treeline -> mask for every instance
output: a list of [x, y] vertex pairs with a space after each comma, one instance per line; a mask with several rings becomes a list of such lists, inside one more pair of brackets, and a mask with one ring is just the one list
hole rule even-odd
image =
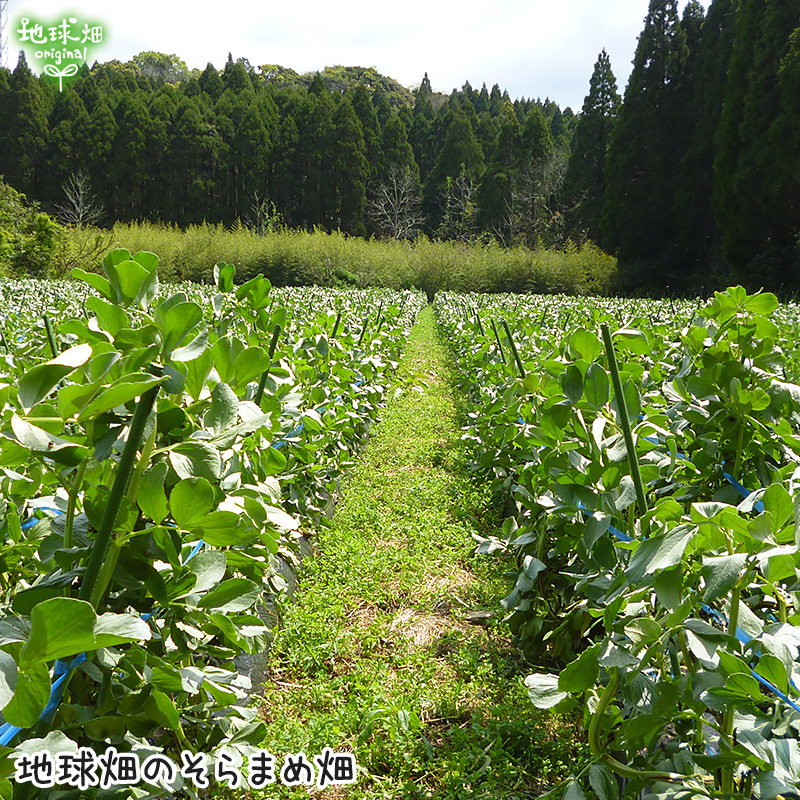
[[504, 244], [550, 242], [560, 237], [558, 188], [568, 160], [575, 119], [569, 108], [563, 111], [552, 101], [512, 100], [499, 87], [474, 89], [469, 84], [447, 96], [433, 92], [427, 74], [414, 95], [370, 70], [338, 68], [307, 78], [269, 64], [255, 69], [244, 59], [190, 74], [176, 57], [150, 53], [125, 64], [114, 62], [84, 68], [61, 94], [48, 78], [35, 78], [21, 55], [14, 72], [0, 71], [0, 172], [10, 184], [51, 211], [65, 202], [64, 186], [71, 192], [71, 204], [93, 204], [104, 211], [103, 222], [146, 220], [183, 225], [199, 223], [245, 224], [262, 232], [282, 224], [293, 228], [335, 230], [351, 234], [412, 238], [420, 232], [441, 239], [499, 238]]
[[674, 293], [710, 289], [733, 280], [788, 293], [800, 291], [800, 0], [712, 0], [707, 11], [694, 0], [678, 15], [677, 0], [651, 0], [624, 99], [620, 97], [607, 54], [600, 53], [580, 115], [549, 100], [512, 100], [497, 86], [475, 90], [468, 83], [448, 96], [433, 92], [427, 76], [413, 93], [371, 69], [338, 67], [303, 76], [273, 64], [254, 68], [244, 58], [191, 73], [177, 57], [145, 52], [124, 65], [116, 61], [84, 69], [62, 94], [49, 79], [33, 77], [22, 56], [14, 72], [0, 71], [0, 176], [71, 224], [106, 223], [146, 220], [168, 224], [241, 224], [261, 234], [284, 227], [413, 240], [421, 233], [432, 239], [554, 248], [591, 241], [618, 258], [623, 290]]
[[646, 288], [655, 291], [680, 291], [714, 284], [731, 277], [753, 286], [795, 292], [800, 289], [800, 4], [797, 0], [713, 0], [706, 13], [698, 1], [689, 2], [680, 20], [675, 0], [651, 0], [622, 105], [615, 96], [606, 59], [598, 62], [578, 126], [564, 200], [572, 215], [572, 224], [585, 229], [603, 248], [618, 255], [622, 284], [629, 289]]

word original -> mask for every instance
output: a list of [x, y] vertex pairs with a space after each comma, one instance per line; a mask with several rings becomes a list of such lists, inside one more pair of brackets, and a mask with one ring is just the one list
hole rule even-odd
[[55, 786], [72, 786], [84, 791], [90, 787], [109, 788], [115, 786], [146, 784], [173, 784], [179, 777], [199, 788], [208, 788], [211, 778], [234, 789], [246, 786], [255, 789], [279, 782], [286, 786], [315, 786], [320, 789], [339, 784], [352, 784], [356, 782], [356, 762], [353, 753], [337, 753], [328, 747], [310, 761], [303, 752], [286, 754], [276, 777], [276, 758], [266, 750], [259, 750], [248, 758], [246, 779], [230, 754], [221, 752], [215, 756], [187, 751], [182, 751], [180, 766], [163, 754], [152, 754], [141, 760], [135, 752], [119, 752], [112, 746], [99, 756], [88, 748], [82, 747], [76, 752], [57, 752], [39, 751], [16, 756], [14, 780], [18, 783], [31, 783], [38, 788], [51, 788]]

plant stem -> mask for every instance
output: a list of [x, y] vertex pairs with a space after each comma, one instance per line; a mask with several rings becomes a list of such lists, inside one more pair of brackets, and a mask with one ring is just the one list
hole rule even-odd
[[95, 597], [100, 571], [107, 554], [118, 515], [132, 473], [137, 452], [143, 436], [146, 423], [154, 404], [160, 385], [156, 385], [142, 395], [132, 418], [126, 443], [119, 462], [106, 508], [94, 543], [91, 550], [81, 585], [79, 598], [88, 601]]
[[735, 456], [733, 477], [738, 481], [741, 476], [741, 460], [743, 448], [743, 443], [745, 427], [742, 421], [740, 422], [737, 443], [736, 456]]
[[366, 332], [369, 320], [369, 315], [365, 318], [362, 329], [357, 345], [360, 347], [363, 339]]
[[75, 512], [77, 499], [84, 477], [87, 465], [88, 459], [78, 466], [68, 498], [68, 504], [63, 543], [63, 548], [68, 549], [72, 547], [72, 538]]
[[589, 743], [592, 754], [601, 760], [611, 769], [624, 778], [631, 779], [638, 779], [650, 782], [655, 781], [660, 781], [684, 783], [686, 776], [673, 773], [639, 770], [624, 764], [605, 752], [599, 741], [599, 725], [607, 709], [615, 697], [620, 681], [618, 668], [610, 668], [609, 673], [610, 679], [601, 696], [598, 705], [590, 723], [588, 734]]
[[620, 424], [626, 445], [629, 467], [636, 493], [639, 510], [641, 514], [645, 514], [648, 509], [646, 497], [631, 427], [620, 375], [610, 331], [607, 324], [602, 324], [601, 329], [606, 350], [616, 398]]
[[[743, 580], [741, 576], [735, 586], [732, 593], [728, 627], [728, 633], [735, 637], [738, 626], [739, 607]], [[721, 736], [732, 751], [734, 745], [733, 735], [734, 731], [734, 710], [729, 708], [723, 714]], [[734, 772], [737, 765], [733, 764], [722, 769], [721, 788], [722, 792], [728, 794], [732, 793], [734, 788]]]
[[485, 332], [479, 315], [477, 309], [475, 311], [475, 317], [476, 321], [479, 331], [482, 336], [485, 336]]

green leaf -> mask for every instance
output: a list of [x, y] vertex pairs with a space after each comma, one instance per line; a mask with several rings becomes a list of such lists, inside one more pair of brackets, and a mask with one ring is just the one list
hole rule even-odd
[[265, 308], [269, 303], [269, 296], [272, 287], [270, 281], [262, 275], [258, 275], [240, 286], [236, 291], [236, 295], [237, 299], [245, 299], [250, 306], [255, 310], [259, 310]]
[[95, 313], [100, 328], [108, 333], [113, 337], [122, 329], [130, 326], [130, 320], [126, 312], [120, 307], [97, 297], [91, 296], [86, 299], [86, 307]]
[[235, 265], [224, 262], [218, 262], [213, 269], [214, 282], [217, 288], [221, 292], [228, 292], [232, 291], [234, 284], [234, 278], [236, 269]]
[[180, 714], [174, 701], [165, 693], [157, 689], [153, 689], [148, 699], [145, 704], [145, 712], [153, 719], [170, 730], [177, 731], [180, 726]]
[[35, 606], [31, 613], [31, 630], [28, 640], [20, 652], [18, 663], [19, 669], [27, 669], [35, 664], [50, 661], [59, 658], [70, 658], [80, 653], [94, 648], [94, 627], [97, 618], [93, 606], [86, 601], [70, 598], [59, 597], [47, 600]]
[[723, 687], [714, 687], [708, 691], [719, 697], [742, 701], [747, 704], [754, 702], [758, 703], [762, 702], [763, 698], [758, 681], [751, 674], [737, 673], [728, 676]]
[[0, 651], [0, 709], [4, 708], [11, 700], [15, 692], [18, 681], [18, 673], [17, 666], [12, 656], [4, 651]]
[[236, 418], [239, 400], [231, 388], [225, 383], [220, 382], [211, 390], [211, 407], [204, 420], [205, 427], [212, 429], [215, 433], [219, 433], [229, 426]]
[[562, 377], [562, 388], [569, 401], [574, 405], [579, 402], [583, 394], [583, 379], [580, 370], [574, 364], [568, 366]]
[[202, 321], [202, 310], [197, 303], [187, 301], [178, 303], [170, 307], [163, 315], [160, 322], [163, 341], [162, 352], [165, 359], [169, 357], [173, 350], [177, 348], [194, 328]]
[[169, 452], [169, 461], [175, 471], [181, 479], [196, 477], [202, 477], [212, 482], [216, 482], [219, 478], [221, 473], [221, 458], [218, 450], [202, 442], [184, 442], [173, 447]]
[[205, 592], [217, 585], [224, 577], [227, 566], [227, 560], [223, 551], [212, 550], [199, 553], [187, 563], [188, 568], [198, 577], [194, 588], [195, 593]]
[[610, 380], [607, 372], [600, 364], [592, 363], [587, 370], [584, 386], [584, 396], [587, 402], [596, 409], [603, 407], [608, 403], [610, 396]]
[[562, 796], [562, 800], [585, 800], [585, 795], [578, 781], [573, 777], [570, 778], [565, 788]]
[[593, 763], [589, 770], [589, 781], [590, 785], [597, 795], [600, 800], [619, 800], [620, 796], [619, 786], [614, 775], [608, 767], [603, 764], [597, 763]]
[[108, 279], [98, 274], [88, 272], [80, 268], [73, 268], [70, 273], [72, 277], [78, 280], [82, 280], [91, 286], [107, 299], [111, 301], [113, 296]]
[[53, 435], [29, 423], [14, 415], [11, 420], [12, 430], [18, 441], [32, 452], [42, 455], [66, 466], [76, 466], [87, 458], [90, 452], [88, 448]]
[[234, 376], [232, 384], [238, 390], [243, 390], [248, 383], [258, 378], [270, 367], [271, 363], [267, 353], [261, 347], [252, 347], [244, 350], [236, 357], [234, 368]]
[[794, 502], [791, 496], [785, 487], [779, 483], [774, 483], [769, 486], [764, 493], [762, 500], [764, 506], [764, 510], [772, 515], [772, 531], [775, 535], [786, 526], [789, 521], [793, 519], [794, 513]]
[[524, 682], [528, 692], [529, 698], [536, 708], [543, 709], [553, 708], [568, 697], [568, 693], [559, 690], [559, 677], [555, 675], [543, 674], [535, 674], [528, 675]]
[[257, 537], [257, 532], [253, 529], [246, 529], [242, 522], [242, 518], [237, 514], [231, 511], [220, 510], [210, 513], [193, 529], [192, 533], [203, 539], [208, 544], [218, 547], [231, 546], [250, 543]]
[[659, 639], [663, 632], [662, 627], [654, 620], [648, 617], [642, 617], [636, 619], [629, 623], [623, 628], [626, 635], [636, 645], [644, 645], [649, 644]]
[[182, 479], [172, 490], [169, 499], [170, 510], [174, 519], [180, 528], [184, 530], [190, 530], [203, 522], [206, 517], [216, 505], [214, 489], [207, 479], [200, 477]]
[[558, 681], [558, 689], [563, 692], [576, 693], [584, 692], [595, 685], [599, 669], [598, 660], [601, 644], [599, 643], [587, 649], [575, 660], [569, 664], [561, 671]]
[[99, 415], [131, 401], [145, 393], [150, 388], [163, 382], [163, 378], [149, 375], [144, 372], [126, 375], [92, 399], [80, 413], [77, 419], [81, 422], [93, 419]]
[[148, 641], [151, 637], [150, 628], [146, 621], [130, 614], [117, 614], [108, 612], [103, 614], [98, 617], [94, 626], [94, 644], [89, 649], [105, 648], [120, 644], [138, 641]]
[[733, 588], [738, 578], [747, 557], [746, 553], [735, 553], [731, 555], [716, 557], [703, 557], [702, 576], [706, 585], [703, 597], [704, 602], [711, 603], [727, 595]]
[[671, 610], [675, 610], [681, 603], [683, 584], [683, 575], [682, 570], [679, 565], [678, 567], [661, 571], [656, 577], [654, 582], [654, 586], [658, 600], [664, 608]]
[[569, 345], [573, 353], [576, 360], [583, 360], [590, 363], [594, 362], [602, 351], [602, 344], [597, 334], [582, 327], [575, 330], [569, 338]]
[[8, 723], [24, 729], [31, 727], [37, 723], [49, 699], [51, 689], [50, 672], [45, 662], [31, 663], [27, 668], [19, 668], [15, 691], [13, 697], [3, 710], [3, 716]]
[[140, 291], [150, 277], [149, 272], [140, 264], [132, 259], [116, 263], [104, 264], [113, 295], [113, 301], [124, 307], [129, 307], [136, 301]]
[[265, 507], [267, 520], [280, 529], [285, 530], [297, 530], [300, 526], [299, 522], [280, 508], [269, 506]]
[[634, 582], [639, 580], [639, 576], [652, 574], [673, 567], [681, 562], [685, 549], [696, 532], [694, 527], [687, 525], [678, 525], [670, 530], [667, 534], [653, 537], [642, 542], [632, 557], [629, 565], [628, 572], [629, 579]]
[[191, 362], [200, 357], [205, 351], [208, 345], [208, 331], [203, 329], [197, 336], [186, 345], [182, 347], [174, 349], [170, 354], [170, 358], [172, 362], [184, 363]]
[[253, 582], [243, 578], [233, 578], [224, 582], [204, 596], [198, 603], [198, 607], [215, 609], [229, 613], [243, 611], [251, 607], [258, 599], [260, 594], [259, 587]]
[[785, 666], [781, 659], [769, 654], [761, 654], [755, 671], [766, 680], [775, 686], [784, 693], [788, 693], [788, 683], [789, 677]]
[[642, 330], [625, 328], [612, 333], [616, 343], [619, 347], [637, 355], [646, 355], [651, 353], [651, 347], [648, 338]]
[[151, 465], [144, 471], [136, 498], [137, 505], [148, 518], [157, 524], [162, 523], [168, 513], [168, 506], [167, 499], [164, 489], [164, 484], [168, 470], [167, 464], [162, 461]]
[[48, 395], [57, 383], [87, 361], [92, 355], [92, 347], [88, 344], [79, 344], [69, 349], [50, 361], [30, 369], [20, 378], [18, 397], [24, 409], [28, 411]]

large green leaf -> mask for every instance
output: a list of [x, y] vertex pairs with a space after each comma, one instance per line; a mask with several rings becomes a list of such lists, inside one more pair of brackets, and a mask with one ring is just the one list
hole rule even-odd
[[136, 502], [143, 513], [157, 524], [161, 524], [168, 514], [168, 506], [167, 499], [164, 489], [164, 483], [168, 470], [167, 464], [163, 462], [149, 465], [142, 476], [138, 492], [136, 494]]
[[19, 668], [14, 696], [3, 709], [3, 716], [8, 723], [24, 729], [34, 726], [38, 721], [49, 699], [51, 689], [50, 672], [45, 662], [31, 663], [27, 668]]
[[212, 429], [215, 433], [219, 433], [230, 425], [236, 418], [239, 402], [238, 398], [231, 388], [225, 383], [220, 382], [211, 390], [211, 407], [206, 416], [204, 422], [205, 427]]
[[70, 598], [59, 597], [47, 600], [37, 605], [31, 613], [31, 630], [28, 640], [20, 652], [18, 663], [19, 669], [26, 669], [35, 664], [50, 661], [59, 658], [70, 658], [94, 647], [94, 627], [97, 618], [93, 606], [86, 601]]
[[204, 596], [198, 603], [199, 608], [209, 608], [231, 613], [247, 610], [258, 600], [260, 592], [258, 586], [253, 582], [243, 578], [233, 578], [224, 582]]
[[201, 477], [183, 479], [172, 489], [169, 500], [170, 509], [173, 517], [180, 528], [184, 530], [189, 530], [201, 524], [216, 505], [214, 490], [209, 481]]
[[78, 420], [82, 422], [93, 419], [99, 415], [131, 401], [145, 393], [149, 389], [163, 382], [163, 378], [149, 375], [145, 373], [136, 373], [125, 376], [91, 400], [80, 412]]
[[0, 709], [4, 708], [10, 701], [14, 694], [18, 681], [18, 673], [17, 666], [12, 656], [6, 652], [0, 651]]
[[203, 442], [185, 442], [175, 446], [169, 452], [169, 460], [173, 468], [181, 479], [201, 477], [213, 482], [217, 480], [221, 473], [221, 459], [219, 451]]
[[530, 699], [536, 708], [545, 709], [553, 708], [568, 697], [568, 693], [564, 691], [559, 690], [559, 677], [555, 675], [543, 674], [530, 674], [524, 681]]
[[47, 396], [57, 383], [87, 361], [92, 355], [92, 347], [88, 344], [79, 344], [69, 349], [50, 361], [30, 369], [21, 378], [19, 384], [19, 400], [25, 410], [29, 410]]
[[598, 658], [602, 644], [598, 643], [587, 649], [576, 659], [565, 667], [559, 675], [558, 686], [559, 691], [573, 693], [579, 693], [594, 687], [598, 673]]
[[161, 319], [161, 326], [163, 341], [163, 358], [168, 358], [173, 351], [178, 348], [188, 335], [202, 321], [202, 310], [195, 302], [181, 302], [168, 309]]
[[48, 433], [14, 415], [11, 420], [12, 430], [18, 441], [32, 452], [46, 457], [66, 466], [75, 466], [85, 460], [91, 451], [86, 447]]

